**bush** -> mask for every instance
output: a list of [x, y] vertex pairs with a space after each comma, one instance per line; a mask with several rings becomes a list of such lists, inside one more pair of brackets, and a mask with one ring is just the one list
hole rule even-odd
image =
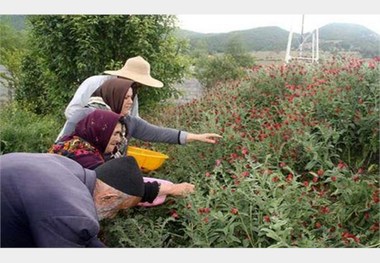
[[200, 82], [203, 85], [207, 88], [213, 87], [218, 83], [222, 83], [230, 80], [234, 80], [242, 78], [246, 73], [244, 69], [240, 67], [236, 60], [230, 55], [215, 55], [201, 58], [196, 62], [195, 69], [195, 76]]
[[[127, 233], [124, 214], [116, 220], [108, 222], [104, 229], [111, 245], [133, 247], [294, 247], [380, 247], [379, 238], [379, 138], [378, 99], [380, 87], [379, 61], [364, 61], [350, 58], [317, 65], [293, 64], [282, 66], [255, 67], [251, 70], [250, 79], [231, 81], [214, 86], [206, 92], [203, 98], [181, 106], [154, 109], [150, 119], [152, 123], [194, 132], [216, 132], [224, 136], [216, 146], [194, 142], [186, 146], [151, 144], [139, 144], [165, 153], [171, 157], [160, 170], [153, 172], [150, 176], [167, 179], [176, 182], [188, 181], [196, 184], [196, 193], [182, 199], [168, 198], [164, 206], [149, 208], [133, 208], [128, 215], [128, 224], [133, 223], [134, 234]], [[145, 226], [149, 226], [152, 233], [148, 233]], [[155, 237], [155, 242], [149, 239]]]
[[12, 152], [47, 152], [47, 149], [51, 146], [59, 132], [62, 125], [62, 120], [61, 122], [51, 115], [41, 116], [37, 115], [34, 113], [27, 111], [17, 103], [13, 103], [3, 107], [0, 112], [0, 135], [1, 143], [0, 154], [4, 154]]

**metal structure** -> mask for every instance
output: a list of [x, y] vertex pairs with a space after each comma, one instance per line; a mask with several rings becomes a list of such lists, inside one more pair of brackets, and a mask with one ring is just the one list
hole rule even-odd
[[304, 15], [302, 15], [302, 24], [300, 38], [298, 43], [299, 45], [296, 51], [297, 55], [293, 57], [291, 55], [291, 50], [293, 38], [293, 28], [290, 29], [288, 40], [285, 58], [285, 64], [289, 63], [292, 60], [302, 60], [313, 63], [318, 63], [319, 57], [319, 32], [318, 27], [305, 35], [304, 32]]

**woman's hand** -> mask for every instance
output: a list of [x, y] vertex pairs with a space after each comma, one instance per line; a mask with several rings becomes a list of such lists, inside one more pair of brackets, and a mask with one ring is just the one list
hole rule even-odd
[[218, 142], [218, 139], [222, 138], [222, 136], [214, 133], [210, 133], [198, 134], [188, 133], [186, 140], [186, 142], [198, 141], [203, 142], [214, 144]]

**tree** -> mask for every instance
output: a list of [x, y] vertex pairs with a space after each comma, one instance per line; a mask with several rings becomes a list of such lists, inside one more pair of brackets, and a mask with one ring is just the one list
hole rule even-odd
[[242, 78], [246, 75], [246, 68], [254, 66], [255, 62], [253, 57], [248, 53], [246, 51], [239, 36], [234, 36], [229, 39], [226, 45], [225, 54], [207, 55], [203, 55], [199, 57], [196, 61], [195, 70], [195, 75], [198, 80], [207, 88], [211, 88], [218, 83], [223, 82], [230, 80], [234, 80]]
[[233, 36], [228, 40], [225, 53], [233, 57], [237, 64], [242, 67], [252, 67], [254, 64], [254, 60], [252, 56], [247, 52], [240, 37], [238, 36]]
[[91, 75], [100, 74], [105, 70], [119, 69], [129, 57], [140, 55], [150, 62], [152, 76], [162, 81], [166, 87], [162, 89], [144, 88], [138, 98], [142, 109], [150, 104], [172, 96], [175, 90], [171, 85], [182, 79], [187, 61], [180, 54], [186, 47], [186, 42], [177, 40], [174, 36], [174, 32], [176, 25], [176, 17], [168, 15], [49, 15], [45, 16], [28, 16], [31, 25], [30, 50], [24, 60], [22, 71], [20, 86], [16, 93], [17, 99], [30, 102], [34, 112], [42, 114], [53, 111], [61, 113], [82, 81]]

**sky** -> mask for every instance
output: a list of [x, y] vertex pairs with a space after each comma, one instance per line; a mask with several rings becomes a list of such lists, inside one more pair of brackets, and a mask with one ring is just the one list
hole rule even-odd
[[302, 14], [305, 14], [304, 27], [304, 33], [330, 23], [350, 23], [362, 25], [375, 32], [380, 34], [380, 10], [377, 6], [376, 0], [273, 0], [254, 1], [250, 0], [140, 0], [107, 0], [105, 5], [104, 0], [35, 0], [31, 1], [19, 0], [0, 0], [0, 14], [169, 14], [176, 15], [180, 20], [179, 26], [180, 28], [202, 33], [220, 33], [266, 26], [278, 26], [288, 31], [301, 32]]
[[[206, 15], [198, 14], [196, 15], [177, 15], [179, 22], [178, 26], [182, 29], [184, 29], [201, 33], [224, 33], [232, 31], [249, 29], [268, 26], [278, 26], [288, 31], [292, 30], [300, 34], [302, 26], [302, 14], [297, 14], [293, 15], [289, 14], [255, 14], [225, 15], [219, 14]], [[339, 14], [335, 15], [311, 14], [312, 15], [304, 14], [304, 32], [308, 32], [330, 23], [350, 23], [364, 26], [380, 35], [380, 15], [345, 15]]]

